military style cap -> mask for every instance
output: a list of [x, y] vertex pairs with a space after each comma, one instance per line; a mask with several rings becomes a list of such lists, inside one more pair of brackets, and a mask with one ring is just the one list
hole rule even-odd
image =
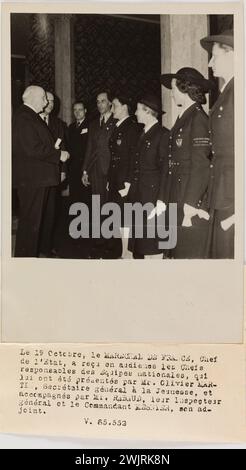
[[208, 92], [211, 88], [214, 88], [214, 84], [211, 80], [205, 79], [205, 78], [200, 72], [193, 68], [189, 67], [185, 67], [180, 69], [177, 73], [173, 74], [174, 73], [165, 74], [161, 75], [161, 82], [165, 87], [170, 89], [172, 88], [171, 83], [173, 78], [179, 79], [183, 81], [188, 81], [192, 84], [201, 86], [204, 92]]
[[138, 103], [144, 104], [145, 105], [152, 109], [154, 111], [159, 113], [157, 114], [165, 114], [165, 111], [162, 111], [160, 101], [157, 96], [151, 94], [147, 94], [149, 95], [146, 95], [140, 99], [138, 99]]
[[222, 33], [217, 35], [213, 35], [202, 38], [200, 41], [201, 46], [210, 53], [211, 53], [213, 44], [215, 43], [224, 44], [234, 48], [234, 42], [233, 31], [231, 30], [227, 30]]

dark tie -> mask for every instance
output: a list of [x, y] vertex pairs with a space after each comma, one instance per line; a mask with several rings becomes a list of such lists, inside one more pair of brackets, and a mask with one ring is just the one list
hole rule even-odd
[[79, 128], [80, 126], [80, 122], [76, 122], [76, 127]]
[[105, 124], [105, 120], [104, 116], [103, 116], [100, 123], [100, 127], [103, 128]]

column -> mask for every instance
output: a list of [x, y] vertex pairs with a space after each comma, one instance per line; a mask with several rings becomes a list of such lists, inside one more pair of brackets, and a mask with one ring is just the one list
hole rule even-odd
[[55, 21], [55, 91], [61, 102], [60, 113], [60, 117], [68, 124], [70, 124], [72, 120], [72, 104], [74, 100], [74, 58], [73, 35], [73, 15], [61, 14], [56, 16]]
[[[160, 19], [161, 23], [161, 67], [162, 73], [174, 73], [182, 67], [193, 67], [200, 71], [206, 78], [208, 75], [208, 57], [207, 53], [200, 45], [200, 39], [208, 34], [208, 15], [184, 15], [161, 15]], [[163, 125], [169, 128], [171, 128], [175, 121], [177, 116], [177, 111], [175, 106], [172, 101], [170, 91], [162, 86], [162, 106], [166, 113], [163, 117]]]

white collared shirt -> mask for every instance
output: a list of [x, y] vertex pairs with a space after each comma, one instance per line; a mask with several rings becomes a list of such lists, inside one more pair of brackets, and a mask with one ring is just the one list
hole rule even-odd
[[78, 127], [84, 122], [85, 118], [83, 120], [77, 121], [76, 122], [76, 126], [78, 126]]
[[158, 121], [155, 117], [151, 124], [148, 125], [144, 127], [144, 133], [147, 133], [157, 122], [158, 124]]
[[104, 122], [106, 123], [111, 116], [112, 113], [110, 111], [100, 116], [100, 124], [102, 120], [104, 117]]
[[122, 123], [130, 116], [125, 116], [125, 117], [118, 121], [117, 120], [116, 127], [119, 127], [121, 124]]

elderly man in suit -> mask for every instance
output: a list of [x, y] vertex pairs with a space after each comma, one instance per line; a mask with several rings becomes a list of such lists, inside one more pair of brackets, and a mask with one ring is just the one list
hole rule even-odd
[[210, 254], [212, 258], [234, 258], [234, 193], [234, 48], [233, 33], [230, 29], [218, 35], [207, 36], [201, 40], [201, 44], [212, 56], [208, 66], [212, 68], [214, 77], [223, 78], [223, 84], [218, 98], [210, 112], [209, 119], [210, 136], [212, 156], [210, 167], [210, 171], [208, 189], [208, 205], [210, 209], [213, 224], [211, 237]]
[[23, 97], [23, 104], [17, 111], [13, 119], [12, 138], [13, 168], [13, 184], [17, 189], [20, 206], [20, 212], [16, 239], [15, 256], [20, 257], [37, 257], [40, 251], [40, 235], [43, 218], [45, 214], [50, 189], [59, 184], [59, 167], [60, 161], [65, 162], [69, 157], [69, 153], [65, 151], [55, 148], [54, 139], [46, 124], [39, 115], [43, 110], [47, 104], [47, 100], [45, 92], [40, 86], [28, 86], [24, 92]]

